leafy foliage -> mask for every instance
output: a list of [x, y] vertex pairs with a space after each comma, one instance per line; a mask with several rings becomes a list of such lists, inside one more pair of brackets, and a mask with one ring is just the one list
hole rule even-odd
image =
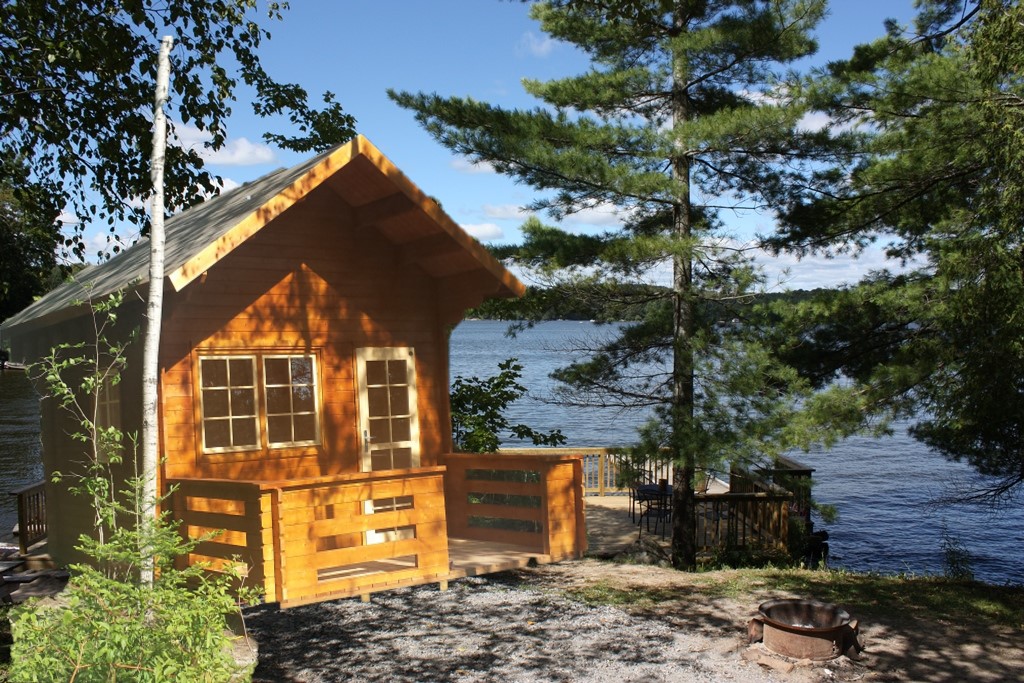
[[856, 50], [850, 60], [832, 64], [811, 83], [807, 92], [839, 123], [858, 126], [858, 163], [826, 170], [833, 182], [822, 196], [806, 196], [789, 207], [787, 228], [773, 241], [778, 248], [798, 251], [855, 249], [877, 239], [887, 239], [889, 255], [915, 267], [905, 274], [876, 273], [854, 288], [789, 311], [787, 356], [821, 385], [841, 375], [854, 380], [865, 410], [871, 414], [914, 418], [913, 435], [950, 459], [963, 460], [989, 479], [970, 485], [959, 483], [955, 498], [996, 502], [1011, 498], [1024, 482], [1024, 391], [1024, 326], [1024, 184], [1020, 181], [1024, 160], [1024, 81], [1023, 9], [1019, 3], [988, 0], [967, 3], [932, 0], [921, 3], [915, 36], [905, 36], [900, 26], [890, 25], [888, 35]]
[[[32, 168], [34, 182], [45, 184], [55, 205], [75, 213], [83, 223], [66, 245], [81, 258], [85, 251], [81, 228], [91, 221], [106, 221], [113, 236], [119, 221], [129, 220], [145, 231], [146, 212], [131, 200], [149, 195], [150, 180], [152, 85], [156, 70], [156, 51], [161, 35], [174, 34], [172, 118], [181, 134], [185, 125], [197, 128], [208, 140], [198, 147], [173, 146], [168, 150], [165, 180], [168, 211], [193, 205], [218, 191], [218, 181], [205, 170], [201, 151], [222, 149], [227, 139], [226, 121], [236, 97], [251, 98], [253, 109], [260, 116], [286, 115], [304, 135], [296, 137], [268, 134], [266, 140], [299, 151], [322, 149], [352, 137], [354, 121], [327, 92], [322, 110], [311, 108], [306, 91], [300, 85], [276, 82], [265, 72], [257, 53], [270, 32], [256, 21], [257, 0], [114, 0], [83, 0], [72, 2], [21, 0], [0, 6], [0, 156], [21, 160]], [[268, 2], [266, 18], [279, 20], [287, 3]], [[0, 185], [11, 184], [10, 177], [3, 177]]]
[[29, 181], [29, 171], [24, 165], [4, 156], [0, 156], [0, 257], [0, 321], [21, 310], [50, 287], [52, 277], [62, 275], [55, 258], [59, 240], [53, 227], [59, 211], [53, 202], [52, 194], [42, 187]]
[[545, 434], [523, 424], [512, 424], [505, 415], [508, 406], [526, 394], [527, 389], [519, 383], [523, 368], [514, 357], [498, 363], [499, 374], [484, 379], [456, 377], [452, 383], [450, 396], [453, 439], [456, 449], [465, 452], [485, 453], [497, 451], [504, 433], [510, 438], [529, 439], [535, 446], [559, 446], [565, 442], [565, 436], [557, 429]]
[[[124, 366], [127, 342], [112, 342], [121, 294], [92, 304], [95, 336], [92, 342], [58, 347], [38, 367], [53, 399], [79, 426], [73, 437], [84, 445], [82, 469], [73, 474], [55, 473], [55, 484], [66, 480], [73, 491], [90, 499], [95, 517], [96, 536], [81, 535], [78, 548], [91, 562], [72, 566], [73, 576], [58, 605], [25, 603], [11, 614], [13, 636], [11, 681], [227, 681], [237, 673], [226, 616], [240, 613], [236, 595], [252, 599], [251, 591], [236, 592], [239, 577], [231, 571], [211, 575], [201, 564], [179, 569], [178, 561], [215, 536], [186, 540], [166, 512], [153, 523], [143, 524], [142, 516], [154, 509], [153, 502], [144, 501], [144, 480], [138, 473], [125, 479], [117, 466], [125, 460], [126, 442], [135, 443], [114, 425], [102, 425], [96, 410], [102, 388], [118, 382]], [[144, 580], [143, 567], [154, 561], [157, 570], [155, 582]], [[132, 448], [130, 462], [138, 463]]]

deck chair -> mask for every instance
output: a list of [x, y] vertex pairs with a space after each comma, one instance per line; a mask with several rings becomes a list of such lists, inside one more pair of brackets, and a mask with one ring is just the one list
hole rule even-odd
[[651, 522], [654, 521], [654, 533], [658, 533], [660, 527], [661, 537], [664, 539], [672, 518], [672, 506], [671, 495], [666, 492], [659, 492], [646, 496], [646, 500], [642, 505], [639, 520], [639, 528], [638, 541], [643, 533], [646, 519], [647, 532], [651, 533]]

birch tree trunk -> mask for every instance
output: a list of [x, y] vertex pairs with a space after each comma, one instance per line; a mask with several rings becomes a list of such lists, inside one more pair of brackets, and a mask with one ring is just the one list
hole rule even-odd
[[168, 98], [170, 66], [169, 55], [174, 39], [165, 35], [160, 45], [154, 111], [151, 177], [153, 187], [151, 217], [149, 287], [147, 306], [147, 324], [144, 342], [143, 371], [143, 413], [141, 473], [143, 479], [140, 530], [147, 547], [143, 548], [143, 582], [152, 585], [154, 579], [152, 549], [149, 542], [156, 515], [159, 415], [158, 396], [159, 363], [164, 275], [164, 194], [163, 190], [166, 140], [166, 123], [164, 107]]

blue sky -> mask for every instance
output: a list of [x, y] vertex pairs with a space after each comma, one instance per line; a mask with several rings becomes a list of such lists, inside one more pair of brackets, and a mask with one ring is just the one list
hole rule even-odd
[[[571, 46], [550, 40], [529, 17], [527, 4], [504, 0], [294, 0], [283, 20], [269, 25], [273, 37], [260, 50], [265, 69], [277, 80], [301, 83], [316, 99], [325, 89], [334, 92], [346, 111], [357, 117], [357, 128], [429, 195], [438, 198], [452, 218], [484, 243], [516, 243], [525, 215], [518, 208], [532, 201], [533, 191], [506, 178], [469, 165], [437, 144], [414, 120], [410, 112], [400, 109], [387, 98], [385, 88], [465, 96], [509, 107], [534, 105], [519, 85], [522, 77], [545, 79], [582, 73], [588, 62]], [[228, 186], [251, 180], [275, 169], [299, 162], [302, 156], [267, 147], [260, 138], [265, 129], [282, 123], [254, 118], [247, 102], [237, 102], [229, 126], [229, 146], [208, 160], [212, 171], [224, 177]], [[906, 22], [913, 16], [911, 0], [833, 0], [830, 15], [820, 29], [818, 63], [847, 56], [852, 46], [881, 35], [883, 19], [891, 16]], [[882, 265], [877, 251], [870, 251], [858, 261], [812, 259], [764, 262], [771, 274], [790, 266], [785, 287], [804, 288], [855, 281], [864, 271]], [[601, 231], [615, 228], [613, 215], [584, 215], [563, 227], [581, 231]], [[770, 218], [754, 216], [733, 226], [737, 234], [771, 230]], [[183, 138], [191, 142], [190, 131], [185, 129]]]

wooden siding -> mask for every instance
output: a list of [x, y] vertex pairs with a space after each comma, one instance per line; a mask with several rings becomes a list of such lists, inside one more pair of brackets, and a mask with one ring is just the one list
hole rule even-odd
[[[359, 471], [354, 366], [355, 348], [378, 346], [407, 346], [415, 348], [421, 425], [422, 465], [436, 465], [438, 455], [449, 441], [443, 407], [447, 401], [447, 339], [442, 330], [452, 321], [440, 318], [436, 281], [402, 257], [402, 251], [373, 228], [356, 228], [350, 211], [338, 197], [326, 192], [312, 195], [284, 213], [177, 294], [168, 291], [162, 347], [163, 444], [166, 457], [165, 478], [172, 479], [191, 477], [273, 480], [328, 476]], [[200, 427], [197, 357], [203, 353], [316, 353], [318, 357], [322, 437], [320, 445], [211, 454], [202, 453]]]

